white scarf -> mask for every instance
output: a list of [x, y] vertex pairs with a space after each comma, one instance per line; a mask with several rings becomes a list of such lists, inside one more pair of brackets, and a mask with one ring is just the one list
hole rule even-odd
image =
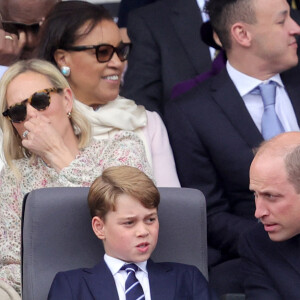
[[111, 138], [116, 133], [121, 130], [133, 131], [140, 137], [144, 144], [147, 157], [150, 164], [152, 166], [151, 147], [148, 143], [143, 129], [147, 126], [147, 116], [145, 108], [141, 105], [137, 105], [134, 101], [118, 96], [115, 100], [111, 101], [95, 110], [91, 107], [86, 105], [76, 99], [76, 108], [89, 120], [92, 127], [92, 133], [95, 139], [100, 139]]

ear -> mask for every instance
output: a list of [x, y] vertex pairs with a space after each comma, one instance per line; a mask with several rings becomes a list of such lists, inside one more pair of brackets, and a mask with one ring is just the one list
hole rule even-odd
[[222, 47], [222, 44], [216, 32], [214, 30], [213, 32], [213, 38], [215, 42], [218, 46]]
[[66, 51], [61, 49], [57, 49], [54, 54], [54, 58], [59, 68], [61, 68], [63, 66], [69, 66], [68, 61], [69, 63], [69, 53]]
[[104, 240], [105, 240], [106, 236], [105, 238], [104, 222], [100, 217], [96, 216], [92, 218], [92, 227], [95, 234], [99, 239]]
[[252, 36], [245, 23], [235, 23], [231, 28], [231, 33], [232, 37], [235, 41], [235, 42], [244, 47], [248, 47], [251, 45], [252, 37]]
[[65, 88], [63, 92], [64, 92], [64, 104], [66, 115], [69, 112], [71, 112], [73, 107], [73, 94], [71, 88], [67, 87], [68, 88]]

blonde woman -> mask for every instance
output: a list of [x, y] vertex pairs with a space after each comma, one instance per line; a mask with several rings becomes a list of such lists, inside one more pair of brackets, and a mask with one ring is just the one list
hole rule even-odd
[[7, 165], [1, 172], [0, 181], [0, 280], [11, 286], [19, 293], [21, 292], [20, 263], [21, 217], [22, 201], [25, 194], [35, 189], [47, 187], [66, 186], [90, 186], [94, 179], [102, 174], [103, 169], [111, 166], [126, 165], [139, 168], [152, 178], [152, 173], [145, 154], [143, 144], [137, 136], [130, 132], [121, 131], [111, 139], [98, 141], [90, 140], [90, 125], [74, 106], [72, 92], [68, 83], [55, 66], [48, 62], [40, 60], [30, 60], [28, 61], [20, 61], [10, 67], [0, 81], [0, 124], [3, 132], [4, 154]]

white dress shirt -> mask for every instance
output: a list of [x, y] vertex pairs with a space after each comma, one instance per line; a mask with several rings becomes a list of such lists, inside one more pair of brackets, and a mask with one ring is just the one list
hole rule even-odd
[[[127, 272], [124, 270], [120, 270], [122, 267], [126, 262], [123, 261], [105, 254], [104, 256], [104, 260], [111, 272], [114, 278], [116, 284], [118, 295], [120, 300], [126, 300], [125, 291], [125, 284], [127, 277]], [[139, 267], [139, 269], [135, 274], [143, 289], [145, 296], [145, 300], [151, 300], [149, 280], [148, 278], [147, 265], [147, 261], [143, 261], [145, 262], [134, 263]]]
[[264, 110], [264, 107], [261, 95], [257, 95], [249, 94], [253, 89], [263, 82], [268, 82], [271, 80], [277, 83], [276, 91], [275, 108], [276, 113], [283, 126], [286, 131], [299, 131], [299, 127], [297, 121], [294, 110], [291, 103], [290, 99], [286, 91], [283, 83], [281, 79], [280, 74], [277, 74], [265, 81], [260, 80], [249, 76], [245, 74], [240, 72], [236, 69], [230, 65], [229, 61], [227, 61], [226, 66], [228, 73], [230, 77], [237, 89], [245, 104], [247, 109], [259, 131], [261, 132], [261, 121]]

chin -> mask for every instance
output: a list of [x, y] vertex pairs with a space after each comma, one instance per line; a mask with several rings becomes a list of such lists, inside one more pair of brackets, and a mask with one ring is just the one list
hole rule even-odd
[[282, 242], [287, 240], [293, 237], [291, 236], [277, 233], [271, 234], [273, 233], [268, 233], [270, 239], [274, 242]]

